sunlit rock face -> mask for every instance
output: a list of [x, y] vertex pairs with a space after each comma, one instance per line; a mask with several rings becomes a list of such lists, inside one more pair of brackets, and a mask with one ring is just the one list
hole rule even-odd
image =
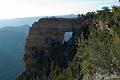
[[[29, 30], [29, 34], [26, 40], [25, 53], [24, 59], [25, 65], [25, 70], [29, 73], [34, 73], [38, 72], [38, 73], [45, 68], [49, 68], [51, 64], [56, 64], [60, 66], [63, 66], [64, 62], [67, 61], [66, 57], [68, 57], [68, 53], [70, 53], [70, 50], [66, 55], [64, 51], [65, 49], [65, 45], [64, 43], [68, 41], [72, 38], [74, 39], [75, 36], [78, 36], [78, 32], [80, 28], [80, 26], [74, 23], [73, 19], [56, 18], [42, 18], [44, 19], [40, 19], [37, 23], [36, 21]], [[73, 48], [75, 48], [74, 45]], [[73, 45], [72, 43], [71, 46]], [[72, 53], [72, 48], [71, 51]]]

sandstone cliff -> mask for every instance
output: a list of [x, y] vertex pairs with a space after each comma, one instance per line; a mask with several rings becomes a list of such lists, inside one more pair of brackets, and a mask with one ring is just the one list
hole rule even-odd
[[[38, 79], [42, 80], [44, 73], [43, 75], [43, 71], [46, 75], [49, 75], [51, 69], [51, 65], [53, 67], [58, 66], [62, 69], [65, 69], [63, 68], [67, 67], [69, 61], [71, 61], [73, 57], [76, 52], [77, 43], [76, 45], [77, 40], [76, 38], [79, 34], [78, 35], [78, 31], [80, 31], [80, 25], [74, 23], [76, 22], [72, 19], [56, 18], [45, 18], [41, 19], [37, 22], [33, 23], [32, 27], [29, 30], [29, 34], [26, 40], [25, 53], [24, 59], [25, 67], [25, 73], [24, 71], [22, 75], [24, 79], [25, 75], [29, 76], [29, 78], [33, 80], [33, 79], [40, 78]], [[67, 38], [66, 40], [64, 39]]]

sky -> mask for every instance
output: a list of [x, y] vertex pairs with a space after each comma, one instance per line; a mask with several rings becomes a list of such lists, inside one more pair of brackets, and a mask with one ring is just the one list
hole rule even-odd
[[60, 15], [77, 14], [83, 14], [87, 12], [94, 11], [101, 9], [101, 7], [106, 6], [111, 7], [109, 6], [116, 5], [120, 5], [119, 1], [117, 0], [0, 0], [0, 19], [5, 19], [20, 18], [27, 17], [44, 16], [51, 16]]

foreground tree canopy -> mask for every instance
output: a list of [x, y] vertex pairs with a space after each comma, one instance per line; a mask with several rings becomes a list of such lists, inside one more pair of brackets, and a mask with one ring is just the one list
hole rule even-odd
[[[58, 76], [54, 76], [55, 79], [54, 80], [91, 80], [101, 80], [110, 79], [112, 80], [114, 78], [115, 80], [119, 80], [120, 72], [120, 6], [113, 6], [111, 10], [107, 7], [103, 7], [102, 10], [97, 11], [96, 13], [94, 12], [89, 12], [85, 15], [78, 15], [78, 18], [75, 20], [82, 22], [81, 25], [82, 26], [86, 28], [90, 28], [83, 31], [82, 37], [78, 39], [78, 45], [77, 52], [74, 57], [74, 58], [72, 62], [71, 61], [67, 69], [63, 70], [63, 72], [59, 73], [59, 75]], [[89, 38], [87, 41], [85, 37], [84, 39], [85, 34], [89, 35], [87, 37]], [[88, 34], [89, 32], [85, 32], [89, 30], [90, 32], [90, 34]], [[83, 26], [85, 25], [89, 26], [87, 27]], [[112, 77], [113, 75], [117, 77]], [[101, 75], [101, 77], [98, 76]], [[107, 75], [106, 77], [104, 76]]]

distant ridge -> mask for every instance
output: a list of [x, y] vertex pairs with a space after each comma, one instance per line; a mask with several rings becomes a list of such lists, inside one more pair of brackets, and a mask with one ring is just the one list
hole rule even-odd
[[[36, 17], [32, 17], [18, 18], [12, 19], [0, 20], [0, 28], [7, 26], [17, 26], [26, 25], [30, 25], [31, 27], [32, 23], [33, 23], [37, 21], [41, 18], [48, 18], [53, 16], [38, 16]], [[78, 15], [71, 14], [70, 15], [66, 15], [54, 16], [57, 18], [72, 18], [77, 16]]]
[[18, 75], [22, 72], [23, 68], [23, 61], [22, 59], [24, 54], [23, 54], [24, 52], [25, 40], [28, 33], [29, 27], [31, 26], [25, 25], [21, 26], [9, 26], [2, 28], [0, 28], [0, 65], [1, 63], [0, 68], [0, 80], [15, 80], [17, 75]]

